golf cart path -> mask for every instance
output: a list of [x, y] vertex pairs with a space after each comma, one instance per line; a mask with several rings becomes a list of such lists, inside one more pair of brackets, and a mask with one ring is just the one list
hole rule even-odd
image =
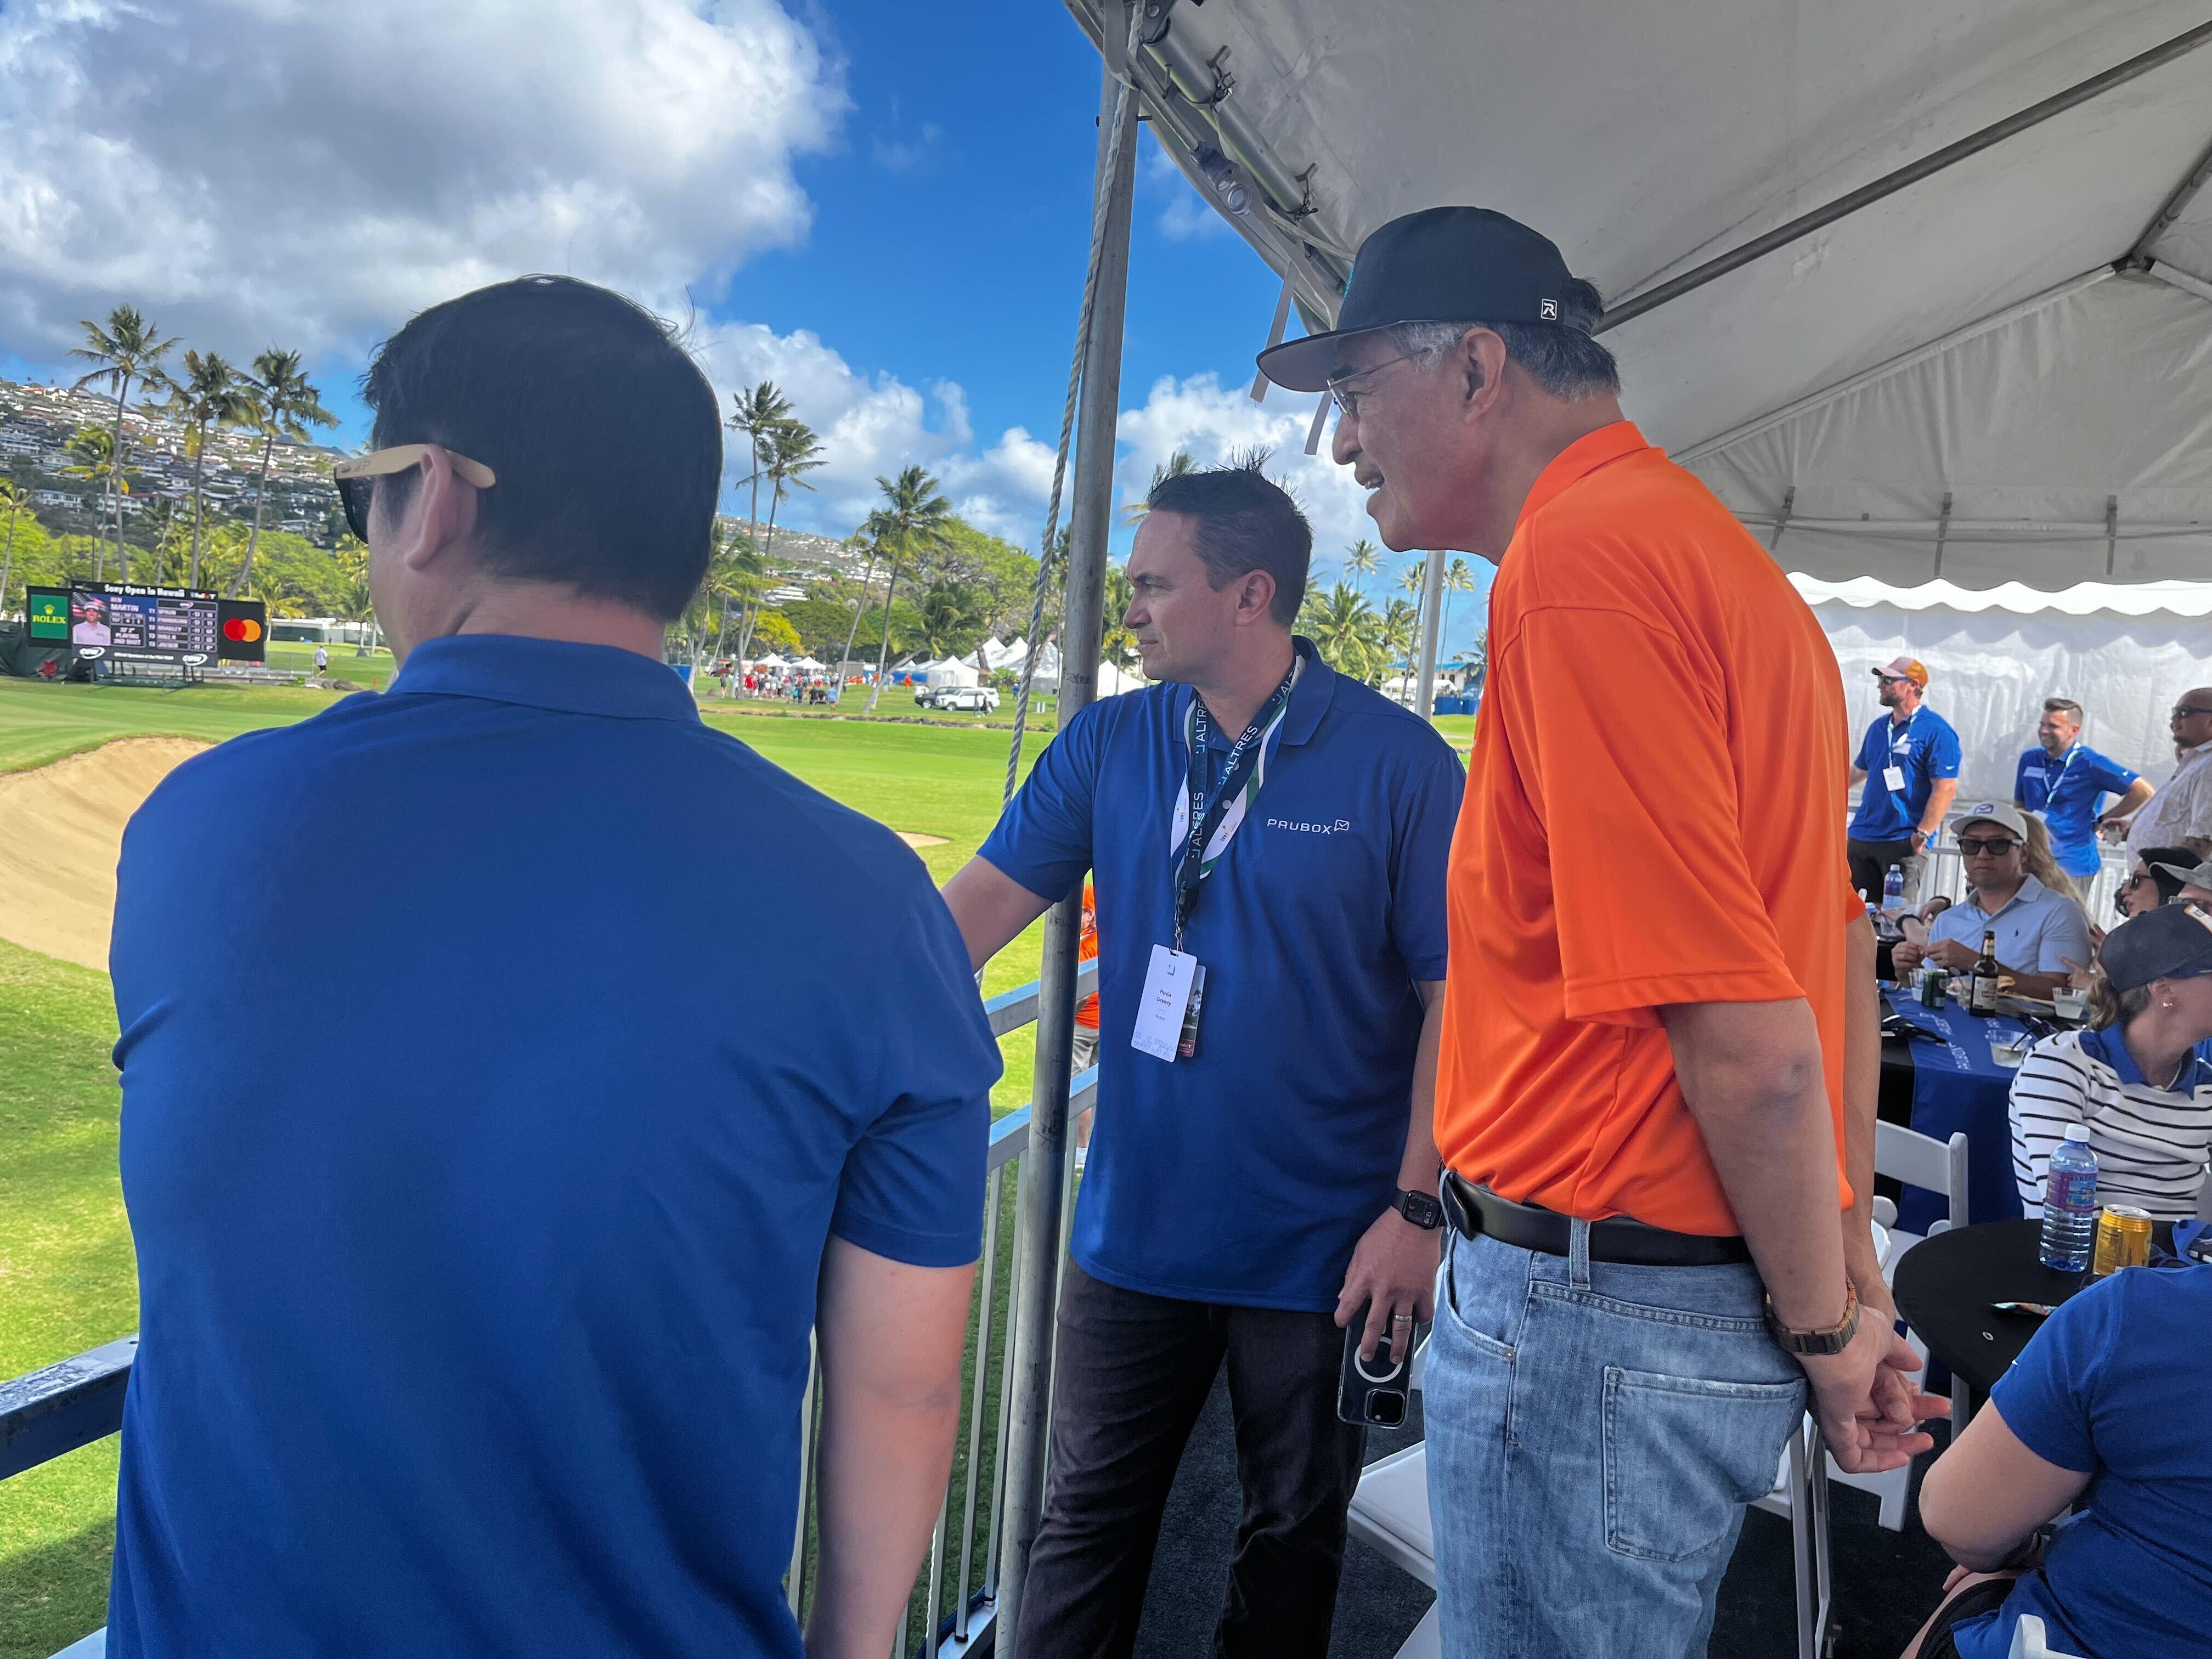
[[0, 908], [0, 937], [31, 950], [105, 971], [115, 895], [115, 874], [124, 830], [132, 814], [173, 767], [211, 745], [188, 738], [159, 737], [121, 739], [28, 771], [0, 774], [0, 890], [9, 897]]

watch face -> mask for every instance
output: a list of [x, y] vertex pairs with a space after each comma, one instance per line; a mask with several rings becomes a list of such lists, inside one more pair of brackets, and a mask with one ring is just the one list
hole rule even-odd
[[1410, 1223], [1425, 1229], [1432, 1229], [1440, 1224], [1443, 1218], [1442, 1206], [1437, 1199], [1423, 1193], [1407, 1191], [1401, 1194], [1399, 1206], [1402, 1213]]

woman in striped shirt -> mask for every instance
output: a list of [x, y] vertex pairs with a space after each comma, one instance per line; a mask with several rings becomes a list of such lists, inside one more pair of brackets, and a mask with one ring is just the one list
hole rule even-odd
[[2212, 1143], [2212, 1066], [2197, 1055], [2196, 1046], [2212, 1036], [2212, 913], [2192, 902], [2152, 909], [2124, 923], [2106, 938], [2100, 956], [2103, 975], [2094, 988], [2092, 1029], [2054, 1036], [2036, 1045], [2021, 1063], [2011, 1088], [2009, 1105], [2014, 1170], [2026, 1215], [2039, 1217], [2048, 1161], [2070, 1124], [2086, 1125], [2099, 1167], [2099, 1202], [2135, 1206], [2161, 1220], [2195, 1217]]

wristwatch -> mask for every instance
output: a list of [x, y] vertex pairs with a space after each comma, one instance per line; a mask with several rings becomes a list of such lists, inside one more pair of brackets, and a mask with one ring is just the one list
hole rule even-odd
[[1390, 1204], [1411, 1224], [1424, 1230], [1434, 1230], [1441, 1226], [1444, 1217], [1442, 1204], [1434, 1194], [1400, 1188]]
[[1846, 1307], [1839, 1322], [1832, 1327], [1809, 1330], [1792, 1329], [1777, 1317], [1770, 1295], [1765, 1301], [1765, 1320], [1778, 1345], [1792, 1355], [1834, 1355], [1845, 1351], [1855, 1334], [1862, 1309], [1855, 1285], [1848, 1285]]

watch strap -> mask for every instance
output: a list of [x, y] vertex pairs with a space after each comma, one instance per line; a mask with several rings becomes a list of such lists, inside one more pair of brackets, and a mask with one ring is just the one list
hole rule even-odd
[[1765, 1317], [1771, 1334], [1784, 1350], [1795, 1355], [1832, 1355], [1844, 1352], [1856, 1333], [1861, 1312], [1861, 1304], [1855, 1285], [1847, 1284], [1846, 1306], [1842, 1318], [1832, 1327], [1807, 1330], [1795, 1329], [1782, 1323], [1775, 1314], [1771, 1296], [1766, 1300]]

